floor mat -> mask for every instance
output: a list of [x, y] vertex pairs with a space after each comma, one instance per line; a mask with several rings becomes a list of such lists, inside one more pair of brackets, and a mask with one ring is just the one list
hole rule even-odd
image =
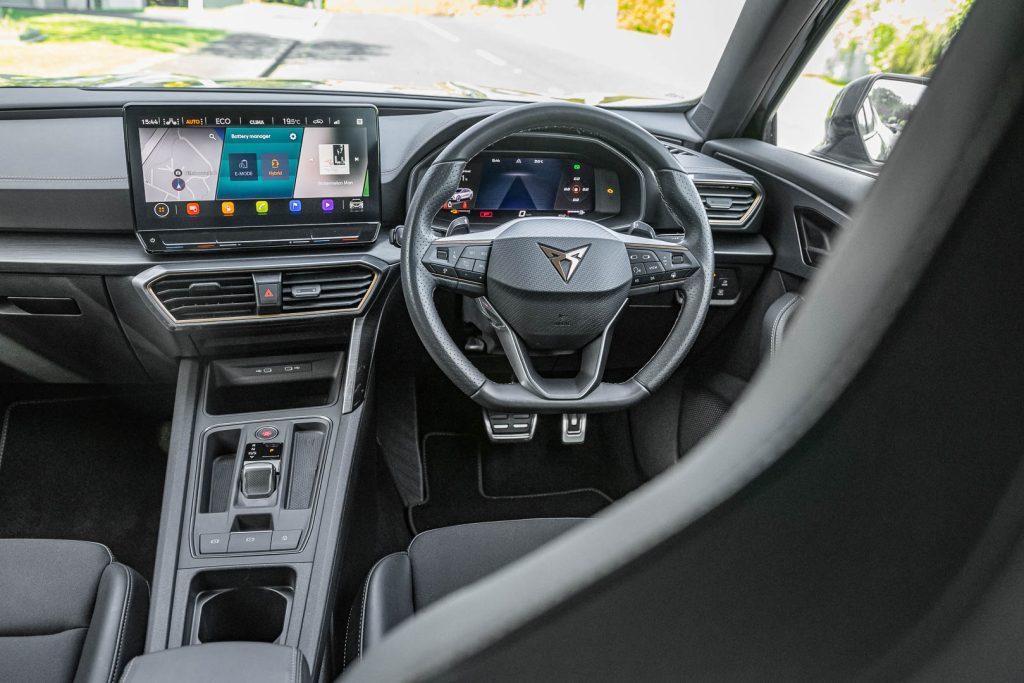
[[429, 529], [471, 522], [542, 517], [589, 517], [611, 503], [611, 498], [603, 492], [591, 488], [562, 491], [537, 492], [515, 495], [495, 495], [486, 488], [481, 463], [481, 440], [474, 436], [434, 433], [425, 436], [422, 449], [426, 474], [427, 495], [424, 504], [409, 507], [409, 522], [414, 534]]
[[141, 413], [132, 404], [150, 407], [168, 402], [167, 394], [149, 394], [127, 397], [91, 397], [11, 403], [5, 412], [0, 439], [0, 537], [57, 538], [97, 541], [109, 546], [116, 558], [150, 578], [154, 563], [166, 459], [166, 426], [159, 410]]
[[528, 442], [497, 444], [483, 442], [484, 454], [481, 460], [483, 490], [494, 496], [529, 495], [554, 491], [594, 489], [610, 501], [620, 498], [641, 485], [643, 481], [632, 454], [628, 423], [624, 413], [588, 415], [587, 435], [584, 443], [568, 446], [562, 443], [561, 416], [539, 415], [533, 440]]

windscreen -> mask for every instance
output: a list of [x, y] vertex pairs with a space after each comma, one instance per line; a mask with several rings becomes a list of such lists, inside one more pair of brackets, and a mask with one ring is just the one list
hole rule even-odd
[[637, 106], [692, 100], [704, 93], [742, 8], [743, 0], [314, 0], [299, 3], [220, 0], [116, 0], [116, 4], [49, 0], [45, 9], [30, 9], [26, 3], [0, 10], [0, 86], [53, 86], [137, 88], [287, 88], [508, 100], [567, 100], [614, 106]]

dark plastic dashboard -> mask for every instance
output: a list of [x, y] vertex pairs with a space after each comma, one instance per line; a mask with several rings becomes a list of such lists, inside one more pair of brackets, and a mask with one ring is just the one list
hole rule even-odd
[[[310, 347], [375, 343], [376, 323], [396, 289], [400, 251], [390, 238], [394, 228], [402, 224], [409, 199], [423, 170], [448, 142], [477, 121], [510, 105], [404, 99], [265, 93], [39, 90], [13, 90], [0, 107], [0, 162], [0, 333], [11, 342], [0, 364], [11, 366], [14, 352], [27, 375], [52, 381], [170, 380], [180, 358], [263, 352], [284, 345]], [[372, 245], [162, 254], [147, 253], [136, 239], [121, 109], [128, 102], [172, 103], [196, 102], [233, 104], [274, 103], [329, 105], [372, 104], [379, 110], [380, 233]], [[774, 256], [760, 230], [764, 192], [751, 175], [686, 147], [692, 135], [679, 115], [623, 111], [663, 140], [694, 180], [705, 199], [715, 234], [716, 261], [734, 287], [724, 289], [719, 306], [735, 304]], [[619, 230], [640, 219], [664, 234], [681, 231], [660, 209], [650, 174], [605, 143], [570, 130], [520, 136], [501, 142], [491, 151], [512, 159], [553, 159], [572, 174], [574, 164], [601, 170], [605, 184], [590, 191], [614, 189], [618, 205], [596, 204], [594, 219]], [[228, 315], [198, 313], [160, 301], [177, 291], [187, 298], [228, 292], [242, 277], [267, 283], [276, 297], [244, 302]], [[300, 300], [316, 287], [356, 292], [335, 302]], [[454, 215], [440, 211], [436, 227], [444, 229]], [[354, 403], [360, 382], [346, 388], [346, 400]], [[472, 228], [488, 221], [476, 211], [469, 214]], [[67, 337], [79, 341], [74, 346], [54, 342]]]

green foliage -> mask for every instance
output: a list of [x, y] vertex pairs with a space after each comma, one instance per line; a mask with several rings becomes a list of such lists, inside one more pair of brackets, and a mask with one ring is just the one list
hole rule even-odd
[[645, 33], [669, 36], [673, 28], [676, 0], [619, 0], [617, 25], [621, 28]]
[[45, 36], [48, 42], [72, 43], [79, 42], [104, 42], [124, 47], [146, 49], [158, 52], [174, 52], [204, 44], [223, 37], [225, 33], [221, 31], [172, 25], [161, 23], [92, 15], [39, 12], [20, 10], [5, 11], [5, 18], [23, 31], [35, 29]]
[[921, 20], [900, 25], [875, 21], [873, 15], [894, 0], [863, 0], [851, 7], [844, 18], [849, 28], [840, 31], [836, 38], [837, 55], [844, 58], [862, 49], [868, 58], [868, 64], [872, 71], [918, 75], [925, 76], [930, 74], [960, 27], [974, 0], [956, 0], [952, 4], [952, 11], [942, 20]]
[[[478, 0], [479, 4], [485, 6], [491, 6], [506, 9], [513, 9], [518, 7], [518, 0]], [[525, 6], [530, 4], [532, 0], [523, 0], [523, 5]]]

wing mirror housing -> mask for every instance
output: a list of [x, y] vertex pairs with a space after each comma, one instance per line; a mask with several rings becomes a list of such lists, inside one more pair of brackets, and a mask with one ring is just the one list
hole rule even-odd
[[850, 82], [837, 94], [827, 116], [825, 140], [812, 151], [813, 155], [876, 174], [888, 158], [895, 143], [927, 87], [928, 78], [897, 74], [884, 73], [867, 75]]

